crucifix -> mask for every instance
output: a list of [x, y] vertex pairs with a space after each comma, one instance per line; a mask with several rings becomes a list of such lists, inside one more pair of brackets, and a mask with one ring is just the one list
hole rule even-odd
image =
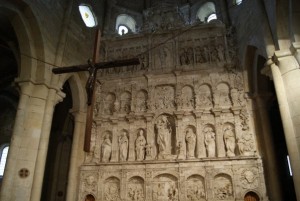
[[93, 60], [88, 60], [88, 64], [74, 66], [55, 68], [51, 70], [55, 74], [60, 74], [67, 73], [84, 71], [88, 71], [89, 75], [88, 79], [85, 86], [87, 95], [87, 108], [86, 127], [85, 132], [84, 149], [85, 153], [90, 151], [90, 146], [91, 134], [93, 118], [93, 112], [95, 97], [94, 92], [95, 94], [95, 85], [97, 77], [97, 69], [104, 69], [118, 67], [134, 65], [139, 65], [140, 63], [139, 59], [137, 58], [128, 59], [104, 62], [98, 62], [100, 42], [100, 29], [98, 29], [95, 39], [95, 42], [93, 56]]

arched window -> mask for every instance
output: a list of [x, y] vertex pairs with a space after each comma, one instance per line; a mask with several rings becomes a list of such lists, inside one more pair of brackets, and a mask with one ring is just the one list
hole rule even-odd
[[130, 16], [126, 14], [122, 14], [118, 16], [116, 20], [116, 30], [119, 35], [121, 35], [125, 34], [129, 32], [131, 32], [135, 33], [136, 31], [136, 21]]
[[0, 151], [0, 155], [1, 153], [0, 158], [0, 178], [4, 177], [3, 176], [6, 163], [7, 155], [9, 150], [9, 146], [10, 145], [6, 144], [2, 146], [1, 145]]
[[236, 5], [240, 5], [241, 4], [243, 0], [234, 0], [234, 4]]
[[217, 19], [215, 4], [212, 2], [207, 2], [201, 6], [198, 11], [197, 14], [198, 19], [202, 22], [206, 22], [207, 23], [213, 20]]

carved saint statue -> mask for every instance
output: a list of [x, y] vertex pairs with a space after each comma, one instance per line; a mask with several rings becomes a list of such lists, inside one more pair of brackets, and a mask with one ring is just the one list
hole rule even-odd
[[195, 158], [195, 154], [196, 140], [196, 136], [192, 128], [187, 128], [186, 133], [185, 140], [186, 138], [187, 152], [187, 157], [188, 159]]
[[104, 140], [101, 146], [102, 152], [102, 162], [108, 162], [110, 160], [112, 149], [112, 145], [109, 134], [106, 134], [104, 138]]
[[136, 159], [137, 161], [141, 161], [144, 160], [145, 154], [146, 139], [145, 139], [144, 135], [144, 131], [141, 129], [139, 132], [139, 136], [137, 138], [135, 143], [136, 147], [135, 146], [136, 152]]
[[119, 137], [119, 151], [120, 161], [125, 161], [127, 160], [128, 150], [128, 139], [127, 134], [124, 130], [123, 132]]
[[160, 158], [164, 158], [164, 156], [172, 155], [171, 154], [171, 138], [172, 130], [171, 125], [166, 115], [162, 115], [158, 120], [156, 124], [157, 132], [157, 141], [159, 154], [158, 157]]
[[106, 188], [104, 196], [105, 197], [105, 201], [121, 201], [119, 194], [119, 190], [117, 185], [113, 183], [111, 184]]
[[235, 155], [234, 151], [235, 153], [236, 142], [234, 133], [231, 126], [227, 126], [224, 131], [224, 137], [225, 145], [227, 152], [226, 151], [227, 156], [232, 157], [230, 156], [235, 156]]
[[213, 128], [209, 127], [208, 127], [204, 129], [205, 137], [205, 143], [207, 151], [208, 158], [209, 157], [215, 157], [215, 134], [213, 130]]

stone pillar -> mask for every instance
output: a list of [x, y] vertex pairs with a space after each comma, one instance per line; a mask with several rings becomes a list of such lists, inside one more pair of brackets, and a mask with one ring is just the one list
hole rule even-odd
[[38, 153], [36, 161], [35, 170], [33, 180], [33, 184], [31, 194], [31, 200], [34, 201], [39, 201], [41, 197], [45, 167], [46, 163], [49, 140], [54, 110], [56, 104], [61, 101], [64, 96], [64, 94], [57, 94], [57, 91], [53, 89], [49, 89], [49, 93], [47, 99], [42, 129], [41, 138], [39, 144]]
[[66, 201], [72, 201], [77, 200], [77, 198], [78, 194], [74, 192], [78, 192], [77, 188], [79, 183], [79, 168], [83, 161], [78, 162], [78, 153], [83, 150], [83, 142], [80, 142], [80, 135], [84, 135], [85, 131], [86, 117], [86, 113], [79, 111], [74, 111], [73, 113], [75, 126], [74, 129], [73, 136], [72, 149], [70, 161], [70, 166], [69, 170], [68, 179], [67, 192]]
[[268, 191], [269, 193], [270, 191], [269, 196], [273, 195], [273, 197], [268, 197], [271, 199], [269, 200], [279, 201], [284, 200], [281, 193], [279, 181], [278, 177], [279, 173], [277, 167], [275, 157], [275, 149], [272, 137], [272, 133], [270, 129], [271, 127], [269, 122], [269, 118], [267, 110], [267, 106], [265, 102], [266, 98], [264, 98], [260, 96], [256, 96], [255, 98], [256, 104], [256, 110], [257, 122], [261, 122], [256, 126], [258, 126], [259, 132], [261, 135], [259, 136], [263, 146], [264, 147], [266, 148], [264, 150], [265, 156], [262, 157], [267, 159], [264, 160], [267, 170], [264, 174], [265, 174], [268, 181], [267, 184]]
[[223, 137], [223, 132], [222, 125], [223, 125], [220, 117], [221, 111], [221, 110], [214, 109], [213, 111], [215, 116], [215, 123], [216, 141], [216, 157], [225, 157], [225, 149]]
[[[183, 155], [185, 159], [186, 157], [186, 146], [185, 135], [183, 125], [184, 127], [183, 121], [182, 123], [183, 113], [181, 112], [175, 113], [176, 115], [177, 121], [175, 122], [176, 128], [176, 146], [178, 146], [178, 145], [180, 141], [183, 147], [184, 152]], [[177, 152], [177, 147], [176, 148], [175, 146], [176, 153], [174, 154], [180, 154], [178, 153]]]
[[128, 161], [135, 161], [135, 142], [137, 135], [136, 130], [134, 128], [134, 119], [132, 117], [128, 117], [129, 123], [129, 140], [128, 157]]
[[[8, 156], [4, 176], [2, 184], [0, 200], [16, 200], [29, 201], [31, 194], [37, 156], [40, 145], [39, 145], [42, 132], [42, 127], [45, 122], [44, 119], [45, 115], [46, 99], [48, 95], [48, 88], [44, 85], [35, 85], [30, 82], [24, 82], [19, 84], [21, 88], [20, 99], [17, 112]], [[23, 169], [28, 172], [27, 176], [22, 179], [19, 175], [19, 171]], [[42, 172], [44, 170], [38, 170]], [[41, 189], [40, 185], [39, 189]]]
[[154, 125], [152, 123], [153, 117], [154, 115], [152, 114], [150, 114], [146, 116], [146, 121], [147, 137], [147, 144], [151, 145], [152, 147], [152, 154], [151, 158], [146, 157], [146, 160], [154, 159], [157, 155], [157, 151], [156, 146], [154, 130]]
[[197, 112], [195, 113], [196, 119], [196, 127], [197, 143], [197, 147], [196, 145], [197, 151], [196, 149], [197, 156], [195, 157], [200, 158], [205, 158], [206, 156], [206, 152], [204, 140], [203, 127], [203, 125], [201, 121], [201, 117], [203, 114], [203, 112]]
[[112, 151], [111, 158], [110, 162], [118, 162], [119, 160], [119, 150], [118, 139], [119, 135], [117, 127], [117, 120], [112, 120], [112, 128], [113, 126], [112, 135]]
[[[286, 50], [287, 51], [277, 51], [274, 55], [274, 59], [275, 63], [271, 60], [267, 63], [271, 70], [274, 83], [280, 111], [287, 147], [291, 162], [291, 166], [293, 171], [293, 177], [295, 189], [297, 200], [300, 200], [300, 150], [300, 109], [299, 105], [300, 97], [300, 84], [299, 79], [300, 75], [299, 62], [296, 56], [292, 55], [290, 51]], [[294, 50], [295, 54], [296, 55], [300, 52], [299, 48]]]

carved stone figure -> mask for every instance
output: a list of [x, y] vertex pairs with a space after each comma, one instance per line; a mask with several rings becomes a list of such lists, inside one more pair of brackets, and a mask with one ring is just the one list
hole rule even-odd
[[105, 190], [104, 197], [105, 201], [121, 201], [121, 198], [120, 198], [118, 186], [114, 183], [110, 183], [112, 184], [109, 184]]
[[129, 144], [127, 134], [124, 130], [121, 135], [119, 137], [119, 151], [120, 161], [125, 161], [127, 160], [128, 150], [128, 142]]
[[114, 110], [114, 108], [115, 96], [112, 94], [108, 94], [105, 99], [104, 101], [103, 112], [105, 114], [109, 115], [113, 114]]
[[215, 179], [214, 184], [215, 185], [214, 192], [215, 197], [220, 200], [228, 200], [232, 198], [233, 196], [233, 189], [231, 181], [227, 178], [222, 176], [219, 176], [219, 177]]
[[97, 192], [97, 174], [88, 174], [83, 181], [83, 188], [84, 188], [86, 192], [93, 193]]
[[252, 133], [245, 132], [238, 140], [238, 148], [241, 155], [245, 156], [249, 156], [254, 155], [255, 151], [255, 146], [253, 138]]
[[224, 132], [224, 136], [223, 134], [226, 150], [226, 155], [230, 157], [235, 156], [235, 149], [236, 145], [235, 134], [234, 134], [232, 126], [228, 125], [229, 126], [225, 127]]
[[225, 60], [224, 57], [224, 47], [221, 45], [220, 44], [217, 48], [218, 56], [219, 61], [224, 61]]
[[195, 154], [196, 140], [196, 136], [192, 128], [187, 128], [185, 137], [187, 148], [187, 157], [188, 159], [195, 158]]
[[177, 151], [177, 159], [181, 160], [184, 159], [185, 159], [184, 150], [184, 148], [181, 141], [178, 142]]
[[138, 136], [135, 143], [136, 147], [135, 146], [136, 154], [136, 159], [137, 161], [141, 161], [144, 160], [145, 154], [145, 150], [146, 140], [144, 136], [144, 131], [141, 129], [139, 132]]
[[241, 106], [241, 103], [239, 101], [239, 93], [237, 89], [231, 89], [230, 94], [231, 92], [231, 99], [234, 107], [235, 106]]
[[140, 91], [137, 96], [136, 105], [136, 111], [139, 112], [145, 112], [147, 109], [147, 94], [145, 92], [141, 91]]
[[156, 124], [157, 132], [157, 140], [159, 155], [158, 153], [158, 158], [163, 158], [166, 156], [172, 155], [171, 154], [171, 140], [172, 130], [171, 125], [166, 115], [163, 115], [159, 117]]
[[168, 190], [168, 199], [169, 197], [168, 201], [178, 201], [178, 190], [173, 183]]
[[128, 198], [129, 197], [131, 201], [144, 201], [144, 196], [143, 189], [138, 187], [139, 186], [134, 186], [136, 187], [130, 187], [128, 194]]
[[112, 145], [109, 134], [106, 134], [104, 138], [103, 142], [101, 146], [102, 152], [102, 162], [109, 162], [111, 155], [112, 149]]
[[205, 143], [207, 152], [207, 156], [210, 157], [214, 157], [216, 156], [215, 151], [215, 132], [214, 132], [212, 127], [206, 127], [204, 130]]

